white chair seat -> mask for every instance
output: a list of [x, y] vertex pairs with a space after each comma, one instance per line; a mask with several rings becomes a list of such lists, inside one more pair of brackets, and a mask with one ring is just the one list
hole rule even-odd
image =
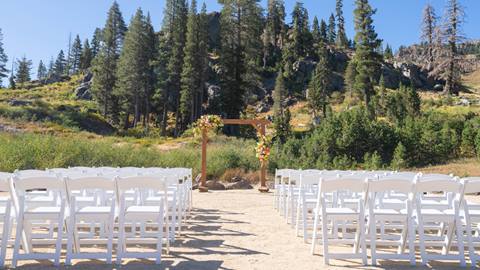
[[39, 216], [43, 218], [41, 219], [46, 218], [52, 216], [54, 216], [56, 219], [61, 212], [61, 207], [53, 206], [41, 206], [39, 207], [31, 208], [26, 210], [25, 213], [25, 217], [30, 216]]
[[353, 209], [349, 208], [326, 208], [326, 213], [329, 215], [358, 215], [359, 213]]
[[111, 207], [107, 206], [86, 206], [88, 207], [84, 207], [78, 210], [76, 213], [81, 214], [106, 214], [110, 213], [111, 209]]
[[421, 209], [421, 214], [424, 216], [439, 216], [452, 217], [456, 214], [455, 213], [453, 209], [442, 210], [436, 209]]
[[373, 211], [375, 215], [403, 215], [403, 216], [407, 214], [407, 209], [402, 209], [398, 210], [392, 209], [374, 209]]

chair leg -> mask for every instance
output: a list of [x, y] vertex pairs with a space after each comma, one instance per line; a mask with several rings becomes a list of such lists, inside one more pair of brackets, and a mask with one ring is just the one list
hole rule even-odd
[[119, 220], [119, 225], [118, 227], [119, 231], [119, 235], [118, 239], [117, 248], [116, 263], [119, 265], [121, 265], [123, 256], [124, 251], [125, 252], [124, 248], [125, 244], [125, 223], [123, 215], [120, 215]]
[[312, 236], [311, 250], [311, 254], [314, 254], [315, 250], [315, 246], [317, 241], [318, 225], [319, 219], [318, 209], [313, 212], [315, 213], [314, 220]]
[[458, 217], [454, 220], [456, 220], [455, 224], [456, 228], [456, 235], [458, 246], [460, 261], [460, 265], [463, 267], [467, 266], [466, 265], [464, 253], [463, 233], [463, 228], [459, 217]]
[[60, 264], [60, 259], [62, 247], [63, 231], [64, 224], [63, 213], [60, 215], [60, 219], [58, 223], [56, 246], [56, 249], [54, 263], [55, 266], [59, 266]]
[[6, 251], [8, 245], [8, 241], [10, 237], [9, 233], [10, 229], [10, 224], [11, 220], [10, 215], [10, 209], [11, 208], [7, 207], [4, 222], [2, 234], [1, 245], [0, 264], [0, 268], [3, 268], [5, 263]]
[[369, 223], [370, 243], [370, 249], [371, 255], [372, 265], [375, 266], [377, 262], [376, 255], [376, 227], [375, 216], [372, 214], [370, 214], [369, 217]]
[[[67, 265], [71, 265], [71, 258], [73, 254], [74, 239], [75, 223], [75, 216], [73, 213], [69, 221], [67, 237], [67, 244], [66, 257], [65, 264]], [[76, 252], [79, 252], [79, 250], [76, 250]]]
[[[13, 253], [12, 264], [12, 268], [16, 268], [18, 259], [19, 251], [21, 243], [20, 243], [22, 238], [23, 230], [23, 224], [24, 222], [22, 213], [20, 213], [20, 215], [17, 221], [16, 232], [14, 247]], [[26, 247], [27, 246], [23, 246], [25, 250]]]
[[323, 251], [324, 263], [325, 265], [329, 265], [329, 261], [328, 242], [328, 223], [325, 215], [323, 215], [322, 218], [322, 229], [321, 227], [322, 233], [322, 247]]
[[363, 265], [367, 265], [368, 263], [367, 253], [365, 235], [365, 221], [364, 217], [361, 217], [359, 221], [359, 239], [361, 248], [362, 258]]
[[419, 217], [418, 222], [418, 229], [419, 241], [420, 251], [421, 255], [422, 265], [427, 265], [428, 261], [426, 252], [425, 241], [425, 237], [424, 226], [423, 221], [421, 217]]
[[473, 244], [472, 230], [470, 220], [467, 220], [466, 223], [466, 230], [468, 246], [469, 251], [469, 255], [471, 262], [471, 267], [476, 267], [476, 253]]
[[410, 265], [414, 266], [415, 264], [416, 266], [415, 249], [415, 239], [416, 235], [415, 230], [413, 218], [409, 217], [407, 217], [408, 221], [408, 237], [409, 237], [408, 241], [409, 245], [409, 249]]

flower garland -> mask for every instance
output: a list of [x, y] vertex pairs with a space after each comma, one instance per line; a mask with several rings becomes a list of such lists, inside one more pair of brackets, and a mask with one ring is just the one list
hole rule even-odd
[[258, 134], [258, 141], [256, 147], [256, 156], [259, 160], [262, 166], [266, 165], [269, 159], [271, 151], [272, 137], [268, 135], [264, 135]]
[[223, 123], [219, 115], [202, 115], [193, 125], [194, 136], [201, 136], [203, 130], [207, 130], [208, 131], [212, 129], [216, 131], [222, 127], [223, 127]]

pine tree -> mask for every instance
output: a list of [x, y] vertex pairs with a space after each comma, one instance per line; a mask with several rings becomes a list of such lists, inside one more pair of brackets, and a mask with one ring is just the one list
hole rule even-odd
[[273, 95], [273, 99], [274, 103], [273, 107], [274, 113], [274, 127], [276, 131], [276, 135], [280, 142], [284, 143], [289, 136], [291, 131], [290, 124], [290, 118], [291, 116], [288, 108], [284, 109], [284, 102], [286, 95], [285, 80], [283, 76], [283, 72], [281, 69], [278, 73], [275, 84], [275, 87]]
[[397, 170], [408, 167], [408, 162], [407, 158], [408, 158], [407, 154], [407, 150], [404, 145], [403, 145], [400, 141], [394, 151], [393, 158], [391, 162], [391, 168]]
[[406, 93], [405, 92], [406, 107], [408, 114], [412, 117], [418, 116], [420, 114], [421, 110], [421, 99], [413, 83], [411, 83], [410, 87], [409, 87], [405, 89]]
[[206, 14], [206, 7], [204, 6], [201, 14], [197, 14], [197, 5], [196, 0], [192, 0], [188, 17], [186, 43], [184, 54], [185, 54], [183, 70], [181, 78], [181, 83], [180, 112], [182, 116], [181, 130], [186, 129], [187, 125], [194, 122], [199, 116], [199, 106], [201, 106], [199, 96], [203, 96], [205, 85], [205, 74], [207, 59], [207, 50], [208, 36], [204, 34], [207, 27]]
[[143, 14], [142, 10], [138, 9], [135, 14], [126, 33], [123, 45], [123, 49], [119, 59], [117, 71], [117, 79], [115, 88], [113, 92], [119, 102], [124, 119], [125, 128], [130, 128], [129, 117], [132, 113], [134, 117], [133, 127], [136, 127], [141, 121], [142, 111], [145, 105], [144, 101], [149, 99], [150, 87], [150, 76], [148, 71], [151, 59], [151, 55], [148, 53], [152, 51], [151, 37], [149, 31], [149, 23]]
[[77, 35], [73, 42], [69, 56], [70, 57], [68, 61], [70, 70], [69, 69], [69, 74], [75, 74], [79, 71], [82, 53], [82, 46], [81, 41], [79, 35]]
[[387, 44], [383, 54], [384, 54], [384, 58], [389, 60], [393, 59], [394, 56], [393, 53], [392, 47], [388, 44]]
[[320, 41], [322, 39], [320, 27], [319, 22], [317, 16], [315, 16], [313, 21], [312, 32], [312, 38], [315, 45], [317, 45]]
[[329, 54], [325, 44], [322, 41], [319, 45], [318, 53], [319, 59], [315, 70], [312, 77], [308, 91], [308, 100], [309, 106], [312, 111], [314, 119], [318, 119], [320, 110], [324, 118], [326, 117], [327, 113], [328, 97], [332, 90], [332, 76], [331, 71], [328, 64]]
[[3, 78], [4, 78], [8, 77], [8, 73], [9, 71], [7, 68], [8, 57], [7, 56], [4, 50], [3, 45], [3, 37], [2, 32], [0, 27], [0, 86], [1, 86]]
[[368, 0], [356, 0], [356, 8], [354, 12], [355, 16], [355, 28], [356, 32], [355, 39], [356, 49], [355, 58], [357, 73], [355, 81], [355, 89], [363, 94], [363, 99], [367, 108], [369, 108], [370, 114], [374, 111], [370, 103], [371, 98], [374, 93], [374, 87], [379, 71], [382, 59], [377, 50], [381, 44], [381, 40], [378, 39], [377, 34], [373, 25], [373, 21], [372, 17], [377, 11], [371, 7]]
[[20, 84], [20, 87], [23, 87], [25, 83], [30, 81], [31, 79], [31, 75], [32, 61], [27, 59], [24, 55], [21, 59], [17, 59], [17, 63], [16, 78], [16, 83]]
[[324, 43], [328, 42], [328, 36], [327, 31], [328, 31], [327, 29], [328, 27], [325, 21], [322, 18], [320, 25], [320, 34], [321, 38]]
[[312, 45], [312, 39], [310, 31], [309, 23], [308, 12], [306, 8], [304, 8], [303, 3], [296, 2], [294, 9], [292, 13], [292, 26], [291, 33], [289, 39], [293, 44], [292, 46], [295, 59], [300, 59], [308, 56], [309, 50]]
[[81, 54], [80, 60], [80, 64], [79, 66], [80, 70], [84, 71], [90, 68], [92, 63], [93, 57], [93, 53], [88, 39], [87, 38], [84, 42], [83, 47]]
[[422, 32], [421, 39], [424, 44], [426, 48], [426, 64], [424, 67], [427, 71], [431, 71], [433, 67], [435, 60], [434, 52], [436, 43], [437, 27], [437, 22], [438, 18], [436, 14], [435, 10], [433, 6], [429, 4], [427, 4], [424, 9], [423, 13], [422, 28]]
[[220, 31], [221, 35], [220, 65], [222, 70], [221, 77], [221, 86], [222, 90], [220, 96], [222, 112], [229, 118], [239, 118], [240, 114], [244, 107], [244, 98], [247, 93], [259, 84], [259, 68], [258, 63], [262, 56], [258, 54], [258, 50], [261, 46], [261, 10], [256, 0], [243, 0], [239, 1], [231, 0], [221, 0], [222, 7], [221, 16], [221, 27]]
[[91, 43], [91, 45], [92, 59], [96, 57], [100, 50], [101, 46], [102, 36], [103, 36], [102, 31], [100, 28], [96, 28], [93, 35]]
[[58, 55], [56, 60], [54, 64], [53, 71], [54, 71], [53, 74], [56, 78], [60, 78], [62, 76], [66, 75], [67, 71], [67, 60], [65, 59], [65, 55], [63, 51], [64, 50], [61, 50]]
[[117, 60], [119, 57], [123, 44], [126, 28], [118, 3], [115, 1], [109, 11], [107, 20], [102, 35], [102, 45], [93, 63], [92, 69], [93, 73], [92, 93], [99, 106], [104, 117], [111, 116], [113, 122], [118, 124], [118, 108], [117, 101], [112, 94], [116, 81]]
[[464, 38], [462, 34], [462, 27], [465, 20], [465, 12], [463, 7], [458, 0], [448, 0], [443, 32], [448, 48], [448, 53], [446, 59], [440, 66], [445, 67], [444, 76], [446, 81], [444, 93], [449, 94], [458, 93], [459, 84], [461, 77], [461, 71], [459, 54], [458, 49], [458, 45]]
[[348, 47], [348, 43], [349, 43], [346, 33], [345, 26], [345, 19], [343, 15], [343, 0], [337, 0], [336, 3], [336, 9], [337, 29], [338, 27], [336, 38], [336, 42], [337, 46], [341, 48], [345, 48]]
[[263, 67], [276, 65], [281, 56], [281, 49], [282, 49], [285, 36], [285, 9], [283, 0], [269, 0], [268, 3], [267, 17], [266, 18], [265, 27], [262, 35], [263, 45]]
[[47, 77], [47, 69], [42, 60], [40, 60], [37, 71], [37, 79], [40, 81], [44, 81]]
[[55, 63], [53, 57], [51, 57], [50, 61], [49, 61], [47, 77], [50, 78], [53, 76], [54, 76], [55, 71], [54, 69]]
[[[185, 43], [187, 18], [188, 10], [186, 0], [168, 0], [166, 4], [166, 8], [164, 12], [164, 26], [170, 50], [167, 67], [167, 73], [168, 75], [166, 84], [168, 95], [167, 100], [171, 101], [170, 105], [174, 111], [175, 119], [175, 126], [174, 135], [177, 136], [180, 131], [181, 118], [180, 111], [180, 100], [181, 80], [181, 76], [183, 68], [184, 49]], [[167, 125], [166, 121], [169, 120], [165, 118], [163, 125]]]
[[351, 59], [348, 63], [345, 73], [345, 83], [346, 91], [350, 96], [350, 98], [354, 98], [357, 94], [355, 87], [356, 78], [357, 74], [357, 66], [355, 60], [356, 59]]
[[328, 42], [328, 43], [333, 44], [335, 43], [336, 39], [336, 24], [335, 17], [332, 13], [329, 19], [328, 30], [327, 36]]

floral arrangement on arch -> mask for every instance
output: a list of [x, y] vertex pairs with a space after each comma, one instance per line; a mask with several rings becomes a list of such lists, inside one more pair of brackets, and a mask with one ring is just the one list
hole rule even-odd
[[217, 130], [224, 126], [220, 116], [216, 115], [202, 115], [193, 125], [194, 130], [193, 128], [194, 134], [196, 136], [201, 136], [202, 132], [202, 130], [206, 130], [208, 131], [210, 130], [219, 131]]
[[256, 156], [259, 160], [262, 166], [265, 166], [268, 162], [271, 153], [272, 137], [271, 135], [264, 135], [258, 134], [258, 141], [256, 147]]

